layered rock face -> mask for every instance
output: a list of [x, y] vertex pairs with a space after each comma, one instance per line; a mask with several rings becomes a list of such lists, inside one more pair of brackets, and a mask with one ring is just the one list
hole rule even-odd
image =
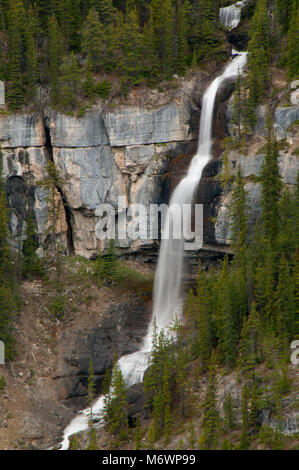
[[[26, 223], [29, 213], [34, 217], [41, 247], [47, 244], [47, 230], [49, 225], [48, 212], [48, 196], [47, 192], [42, 184], [47, 176], [47, 165], [50, 157], [47, 146], [44, 122], [41, 115], [36, 114], [30, 115], [21, 114], [19, 115], [0, 117], [0, 138], [3, 156], [3, 172], [6, 179], [6, 190], [10, 211], [10, 223], [12, 235], [12, 243], [17, 248], [21, 245], [25, 235]], [[67, 225], [60, 194], [57, 189], [56, 193], [57, 205], [59, 212], [57, 219], [56, 229], [59, 240], [63, 245], [67, 247]]]
[[[134, 103], [111, 105], [104, 111], [94, 110], [79, 118], [50, 111], [44, 116], [37, 114], [27, 115], [23, 114], [0, 117], [0, 138], [3, 150], [7, 197], [11, 211], [10, 222], [14, 246], [20, 246], [24, 238], [28, 214], [31, 210], [35, 218], [41, 253], [47, 246], [49, 219], [49, 207], [47, 190], [40, 184], [47, 176], [47, 165], [52, 159], [59, 171], [63, 181], [55, 191], [59, 210], [56, 225], [59, 242], [66, 250], [88, 258], [95, 256], [107, 243], [97, 237], [96, 230], [97, 224], [103, 217], [102, 204], [108, 204], [117, 211], [120, 196], [124, 207], [117, 215], [119, 223], [127, 213], [128, 207], [139, 203], [148, 208], [152, 204], [167, 203], [174, 187], [183, 176], [196, 150], [200, 117], [200, 101], [208, 82], [207, 76], [201, 76], [182, 83], [169, 99], [161, 102]], [[214, 130], [215, 144], [215, 159], [206, 167], [198, 193], [197, 202], [204, 203], [204, 223], [205, 241], [216, 249], [231, 242], [229, 206], [232, 194], [232, 188], [222, 193], [218, 178], [221, 165], [221, 138], [234, 131], [233, 118], [233, 82], [228, 82], [219, 92], [216, 102]], [[235, 151], [231, 152], [229, 158], [232, 175], [240, 162], [244, 175], [247, 179], [246, 188], [249, 196], [250, 224], [253, 225], [260, 211], [261, 187], [255, 180], [261, 169], [266, 131], [266, 108], [260, 107], [252, 144], [246, 155]], [[286, 143], [280, 153], [280, 169], [284, 182], [291, 186], [295, 184], [296, 173], [299, 168], [298, 147], [298, 126], [293, 125], [299, 118], [299, 105], [275, 109], [275, 124], [278, 139]], [[157, 246], [157, 242], [148, 237], [135, 239], [128, 236], [117, 242], [123, 253], [149, 253]]]
[[[31, 208], [34, 214], [41, 248], [45, 248], [47, 240], [48, 210], [47, 192], [40, 183], [47, 177], [47, 161], [53, 160], [62, 178], [62, 183], [57, 190], [57, 199], [60, 203], [61, 209], [57, 222], [57, 230], [61, 244], [67, 249], [73, 249], [76, 254], [91, 258], [103, 247], [104, 242], [96, 237], [96, 224], [102, 218], [98, 215], [102, 204], [110, 204], [113, 208], [118, 209], [119, 196], [123, 198], [123, 213], [125, 214], [129, 205], [136, 204], [150, 205], [164, 202], [167, 196], [169, 184], [168, 171], [170, 161], [181, 155], [187, 156], [194, 151], [194, 141], [197, 137], [199, 113], [190, 96], [180, 90], [177, 95], [174, 102], [157, 107], [133, 106], [112, 108], [103, 113], [99, 111], [89, 112], [80, 118], [68, 116], [50, 111], [45, 118], [39, 115], [19, 115], [0, 117], [0, 135], [4, 156], [4, 174], [7, 180], [7, 192], [11, 215], [11, 227], [15, 246], [24, 236], [28, 214]], [[136, 240], [128, 238], [119, 242], [120, 247], [132, 251], [153, 246], [153, 240]]]
[[[256, 180], [260, 174], [265, 153], [266, 121], [266, 107], [259, 107], [257, 115], [257, 122], [252, 141], [246, 155], [234, 150], [229, 153], [229, 168], [233, 176], [240, 164], [242, 173], [246, 180], [245, 188], [248, 198], [248, 210], [249, 232], [254, 227], [255, 223], [261, 212], [261, 184]], [[282, 180], [292, 191], [296, 183], [297, 172], [299, 171], [299, 157], [298, 153], [299, 145], [299, 128], [298, 124], [299, 116], [299, 106], [292, 106], [290, 107], [276, 108], [274, 118], [274, 128], [279, 145], [279, 169]], [[227, 245], [231, 243], [231, 232], [230, 205], [232, 198], [232, 186], [222, 193], [218, 206], [215, 227], [215, 235], [216, 243]], [[233, 96], [229, 104], [226, 115], [226, 120], [229, 133], [234, 132], [233, 115]]]

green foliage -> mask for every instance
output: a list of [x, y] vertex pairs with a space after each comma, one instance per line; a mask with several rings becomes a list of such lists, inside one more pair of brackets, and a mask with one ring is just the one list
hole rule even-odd
[[61, 295], [59, 293], [51, 304], [49, 308], [54, 317], [61, 320], [65, 318], [65, 313], [66, 307], [64, 297]]
[[23, 272], [26, 277], [30, 278], [33, 276], [40, 276], [44, 274], [44, 269], [40, 258], [36, 253], [38, 246], [37, 238], [35, 229], [35, 225], [31, 214], [30, 212], [27, 219], [26, 232], [26, 239], [23, 244], [23, 253], [24, 257], [23, 264]]
[[105, 420], [107, 424], [109, 432], [113, 435], [117, 435], [121, 441], [127, 438], [128, 421], [127, 412], [127, 392], [125, 383], [119, 366], [116, 360], [112, 371], [111, 388], [105, 402]]
[[219, 441], [219, 431], [220, 421], [219, 414], [217, 409], [216, 390], [217, 392], [216, 372], [214, 364], [213, 365], [213, 358], [209, 370], [209, 381], [205, 399], [203, 406], [204, 412], [203, 420], [202, 424], [203, 428], [203, 433], [200, 440], [200, 448], [204, 450], [212, 449], [216, 449], [218, 445]]
[[119, 272], [120, 268], [115, 248], [115, 240], [110, 240], [109, 246], [105, 254], [100, 254], [97, 260], [97, 266], [96, 264], [95, 274], [99, 279], [103, 281], [109, 285], [113, 285], [117, 283], [119, 279]]

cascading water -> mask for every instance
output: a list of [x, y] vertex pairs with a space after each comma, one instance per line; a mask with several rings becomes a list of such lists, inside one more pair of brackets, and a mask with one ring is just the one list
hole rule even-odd
[[227, 7], [221, 8], [220, 11], [220, 21], [223, 26], [229, 30], [231, 30], [238, 26], [239, 22], [240, 23], [242, 7], [243, 8], [247, 2], [247, 0], [243, 0], [236, 3]]
[[[144, 373], [148, 366], [152, 345], [153, 321], [155, 320], [158, 331], [166, 327], [170, 326], [175, 317], [180, 316], [182, 301], [181, 283], [183, 271], [184, 239], [176, 239], [171, 237], [163, 239], [161, 245], [154, 287], [154, 295], [153, 316], [141, 349], [135, 353], [122, 357], [118, 362], [127, 386], [131, 386], [142, 381]], [[204, 168], [211, 158], [212, 148], [212, 129], [215, 99], [220, 86], [226, 79], [235, 77], [244, 70], [247, 59], [247, 52], [234, 53], [238, 55], [232, 59], [221, 76], [217, 77], [211, 84], [204, 95], [201, 114], [199, 142], [197, 152], [193, 158], [187, 176], [178, 184], [171, 197], [168, 214], [170, 222], [169, 234], [178, 233], [175, 229], [181, 225], [182, 214], [180, 208], [185, 204], [192, 204], [195, 192], [201, 179], [202, 173]], [[80, 412], [65, 430], [61, 450], [68, 449], [69, 443], [68, 437], [78, 432], [88, 429], [88, 423], [90, 412], [89, 408]], [[104, 407], [104, 395], [95, 402], [92, 409], [93, 417], [99, 424], [103, 423]]]

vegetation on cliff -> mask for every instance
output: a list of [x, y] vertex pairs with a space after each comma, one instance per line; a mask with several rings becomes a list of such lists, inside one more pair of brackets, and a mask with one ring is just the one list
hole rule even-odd
[[[116, 0], [51, 0], [47, 2], [40, 0], [1, 0], [0, 17], [0, 78], [6, 82], [9, 110], [16, 111], [27, 105], [36, 105], [45, 101], [63, 110], [72, 109], [101, 97], [108, 97], [113, 83], [118, 82], [117, 92], [126, 93], [129, 87], [142, 83], [152, 85], [171, 78], [174, 73], [183, 74], [190, 67], [202, 66], [207, 62], [221, 62], [227, 58], [228, 51], [225, 45], [225, 33], [219, 21], [219, 7], [232, 3], [224, 0], [125, 0], [120, 2]], [[249, 88], [248, 113], [252, 114], [254, 106], [263, 99], [264, 93], [268, 88], [270, 78], [269, 67], [273, 60], [288, 68], [289, 79], [298, 78], [298, 0], [279, 1], [249, 0], [245, 14], [250, 16], [256, 7], [249, 29], [249, 58], [248, 82]], [[273, 16], [268, 15], [268, 6], [273, 10]]]

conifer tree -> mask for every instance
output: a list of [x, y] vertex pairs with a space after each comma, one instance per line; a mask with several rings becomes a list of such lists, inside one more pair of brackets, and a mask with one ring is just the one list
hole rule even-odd
[[12, 359], [15, 352], [15, 339], [13, 334], [14, 330], [14, 320], [16, 313], [16, 300], [13, 294], [13, 269], [9, 241], [8, 214], [6, 202], [5, 188], [2, 174], [3, 170], [3, 156], [0, 148], [0, 339], [5, 343], [5, 353], [7, 359]]
[[242, 427], [240, 439], [239, 448], [240, 450], [244, 450], [248, 449], [250, 443], [249, 440], [249, 434], [248, 436], [249, 428], [249, 392], [247, 384], [244, 384], [242, 390], [241, 409]]
[[244, 322], [241, 334], [241, 338], [239, 346], [239, 354], [238, 363], [240, 368], [242, 372], [247, 373], [252, 370], [258, 362], [260, 362], [262, 358], [261, 343], [262, 333], [260, 321], [258, 315], [256, 308], [256, 304], [253, 302], [249, 316]]
[[296, 314], [296, 310], [295, 287], [288, 262], [283, 254], [280, 262], [278, 283], [275, 294], [275, 303], [276, 325], [276, 332], [281, 336], [286, 336], [289, 341], [293, 338]]
[[25, 19], [25, 12], [22, 0], [10, 0], [9, 19], [9, 73], [10, 79], [8, 93], [8, 103], [10, 110], [17, 111], [23, 105], [25, 92], [24, 91], [23, 64], [23, 55], [25, 46], [24, 39], [24, 30], [26, 22]]
[[143, 78], [143, 57], [142, 36], [139, 30], [140, 30], [139, 21], [136, 8], [131, 10], [128, 10], [126, 15], [123, 30], [123, 37], [122, 46], [123, 58], [121, 64], [122, 72], [126, 80], [133, 85], [137, 85]]
[[226, 432], [231, 432], [233, 429], [235, 424], [234, 413], [234, 409], [233, 404], [232, 397], [230, 393], [228, 393], [225, 397], [223, 406], [224, 416], [224, 428]]
[[197, 320], [196, 318], [197, 334], [197, 349], [201, 362], [201, 366], [203, 370], [207, 367], [212, 350], [211, 322], [209, 305], [210, 305], [208, 293], [209, 292], [205, 273], [201, 269], [200, 263], [199, 265], [198, 274], [196, 308]]
[[266, 148], [266, 153], [261, 172], [262, 192], [262, 213], [265, 237], [270, 247], [275, 247], [278, 234], [279, 224], [279, 206], [278, 206], [281, 194], [282, 185], [279, 173], [278, 160], [278, 148], [273, 129], [273, 122], [270, 115], [267, 120], [267, 132], [268, 132]]
[[290, 80], [298, 78], [299, 74], [299, 54], [298, 50], [299, 36], [299, 5], [297, 0], [293, 0], [291, 13], [290, 16], [290, 24], [288, 32], [287, 60], [288, 73], [288, 77]]
[[26, 27], [25, 33], [26, 55], [26, 84], [29, 91], [29, 99], [34, 100], [36, 95], [37, 84], [39, 76], [38, 63], [37, 40], [37, 35], [39, 31], [39, 27], [35, 13], [31, 5], [28, 12], [28, 21]]
[[60, 95], [59, 90], [59, 76], [58, 71], [59, 71], [64, 53], [64, 48], [62, 34], [56, 18], [53, 14], [49, 19], [48, 26], [49, 55], [49, 72], [50, 92], [51, 100], [54, 105], [58, 104]]
[[108, 425], [109, 432], [113, 435], [118, 435], [121, 440], [125, 438], [127, 434], [128, 421], [127, 414], [127, 395], [126, 386], [122, 374], [121, 370], [117, 362], [115, 362], [112, 373], [111, 388], [110, 393], [110, 400], [105, 410], [105, 420], [107, 421]]
[[60, 68], [59, 84], [60, 98], [60, 105], [67, 109], [76, 107], [77, 103], [77, 95], [80, 89], [81, 76], [81, 72], [80, 67], [75, 56], [73, 52], [68, 56], [64, 57], [63, 61]]
[[246, 192], [244, 186], [244, 184], [241, 167], [239, 164], [238, 168], [233, 191], [231, 207], [232, 233], [232, 238], [237, 255], [238, 256], [245, 247], [247, 234], [247, 226], [246, 203]]
[[105, 32], [103, 24], [100, 22], [97, 11], [95, 9], [91, 9], [88, 13], [88, 15], [82, 29], [82, 44], [81, 48], [83, 53], [87, 55], [89, 61], [93, 71], [100, 71], [103, 60], [105, 44]]
[[203, 429], [203, 434], [200, 441], [200, 448], [206, 450], [211, 449], [216, 450], [218, 445], [219, 439], [219, 414], [217, 408], [216, 392], [217, 388], [216, 373], [213, 356], [211, 362], [209, 369], [209, 381], [204, 403], [203, 406], [204, 410], [203, 423], [202, 421]]

